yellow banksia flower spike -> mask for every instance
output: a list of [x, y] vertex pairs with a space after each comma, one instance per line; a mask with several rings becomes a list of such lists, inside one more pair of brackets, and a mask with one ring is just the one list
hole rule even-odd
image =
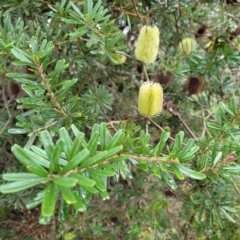
[[148, 81], [143, 83], [142, 84], [140, 88], [138, 102], [138, 109], [141, 115], [150, 118], [157, 115], [161, 113], [162, 109], [163, 101], [163, 90], [160, 84], [159, 83], [155, 83]]
[[140, 31], [140, 33], [136, 44], [135, 53], [136, 58], [141, 61], [147, 64], [151, 64], [152, 63], [156, 60], [159, 46], [159, 30], [157, 26], [143, 26]]
[[185, 55], [189, 55], [192, 54], [192, 51], [193, 53], [196, 48], [197, 44], [198, 43], [194, 40], [196, 39], [188, 38], [183, 39], [179, 44], [179, 47], [178, 48], [181, 53]]

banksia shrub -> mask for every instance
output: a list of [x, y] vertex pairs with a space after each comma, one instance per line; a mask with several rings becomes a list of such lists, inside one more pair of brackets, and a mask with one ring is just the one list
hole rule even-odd
[[113, 55], [112, 53], [112, 57], [117, 61], [115, 62], [112, 61], [113, 65], [114, 64], [120, 65], [125, 63], [127, 58], [125, 58], [127, 57], [123, 55], [118, 53], [114, 53]]
[[147, 64], [149, 64], [153, 63], [156, 59], [158, 51], [159, 43], [159, 28], [158, 30], [157, 26], [143, 26], [141, 30], [136, 44], [135, 55], [137, 59]]
[[202, 82], [200, 78], [196, 77], [192, 77], [188, 78], [188, 79], [186, 83], [185, 88], [189, 95], [198, 94], [202, 91]]
[[192, 51], [193, 53], [196, 48], [197, 44], [197, 43], [194, 39], [190, 38], [186, 38], [184, 39], [179, 43], [179, 47], [178, 48], [179, 52], [183, 54], [184, 55], [188, 55], [192, 54]]
[[162, 111], [163, 97], [163, 92], [162, 88], [160, 84], [148, 81], [143, 83], [142, 84], [140, 88], [138, 102], [138, 109], [141, 115], [150, 118], [157, 115]]

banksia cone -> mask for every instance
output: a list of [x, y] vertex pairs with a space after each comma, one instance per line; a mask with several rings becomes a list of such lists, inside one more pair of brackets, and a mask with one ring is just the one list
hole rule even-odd
[[205, 25], [201, 25], [203, 26], [200, 26], [197, 30], [195, 34], [196, 39], [209, 37], [211, 35], [209, 30], [207, 26]]
[[196, 77], [190, 77], [187, 81], [185, 87], [185, 88], [189, 94], [189, 95], [198, 94], [202, 91], [202, 82], [200, 78]]
[[195, 49], [197, 45], [197, 43], [194, 39], [190, 38], [186, 38], [184, 39], [179, 43], [179, 47], [178, 48], [181, 53], [185, 55], [190, 55]]
[[20, 84], [17, 82], [10, 81], [8, 82], [8, 86], [7, 90], [9, 94], [9, 95], [13, 95], [17, 96], [20, 92], [21, 90]]
[[141, 30], [136, 44], [135, 55], [137, 59], [147, 64], [153, 63], [156, 59], [158, 51], [159, 43], [159, 29], [156, 27], [158, 26], [143, 26]]
[[140, 88], [138, 102], [138, 109], [141, 115], [142, 115], [149, 118], [158, 115], [162, 111], [163, 97], [163, 91], [161, 85], [157, 83], [154, 83], [149, 81], [143, 83]]
[[173, 82], [174, 78], [174, 77], [173, 73], [169, 72], [168, 72], [165, 74], [161, 71], [157, 74], [156, 75], [157, 82], [161, 84], [162, 85], [168, 86], [169, 85]]
[[113, 55], [112, 53], [112, 57], [116, 60], [117, 63], [116, 63], [112, 61], [113, 65], [114, 64], [120, 65], [125, 63], [127, 58], [126, 57], [126, 56], [116, 53], [114, 53]]

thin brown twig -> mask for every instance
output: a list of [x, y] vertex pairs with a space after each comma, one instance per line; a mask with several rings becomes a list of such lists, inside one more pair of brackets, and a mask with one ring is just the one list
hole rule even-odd
[[145, 77], [147, 81], [150, 81], [147, 73], [145, 64], [143, 63], [142, 62], [142, 66]]
[[[151, 122], [159, 129], [163, 132], [165, 132], [165, 130], [154, 121], [151, 119], [148, 120]], [[169, 139], [175, 142], [176, 140], [170, 136]], [[183, 142], [182, 145], [185, 145]]]
[[240, 197], [240, 192], [236, 185], [234, 185], [236, 184], [232, 182], [232, 184], [235, 190]]
[[52, 100], [56, 107], [52, 109], [58, 112], [62, 115], [65, 116], [67, 115], [61, 107], [56, 98], [49, 85], [47, 80], [44, 75], [43, 70], [39, 63], [35, 63], [41, 78], [45, 86], [47, 91], [50, 96], [51, 100]]
[[54, 124], [58, 123], [58, 121], [55, 121], [47, 125], [37, 129], [33, 130], [33, 134], [34, 133], [47, 129], [51, 126], [56, 125]]
[[130, 55], [129, 55], [122, 51], [119, 51], [115, 50], [114, 52], [118, 53], [132, 59], [140, 63], [142, 62], [138, 60]]
[[142, 22], [142, 18], [138, 11], [137, 6], [135, 0], [132, 0], [135, 10], [136, 13], [141, 22]]
[[236, 46], [230, 41], [227, 41], [230, 45], [238, 51], [240, 52], [240, 49]]
[[172, 111], [173, 114], [178, 117], [179, 121], [181, 122], [184, 127], [194, 139], [197, 143], [198, 141], [198, 140], [196, 136], [195, 135], [188, 126], [182, 118], [179, 112]]
[[158, 2], [160, 3], [156, 3], [154, 7], [147, 13], [146, 17], [148, 17], [149, 18], [151, 14], [158, 5], [163, 4], [162, 2]]
[[[133, 13], [122, 9], [117, 7], [112, 7], [112, 9], [114, 9], [124, 13], [131, 16], [138, 17], [136, 13]], [[141, 16], [141, 18], [145, 19], [149, 19], [149, 17], [145, 16]]]

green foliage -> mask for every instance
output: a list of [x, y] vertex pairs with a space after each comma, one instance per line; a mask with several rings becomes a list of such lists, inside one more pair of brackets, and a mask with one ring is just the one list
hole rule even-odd
[[[240, 153], [239, 66], [240, 62], [239, 22], [240, 16], [238, 6], [231, 7], [230, 1], [188, 1], [160, 3], [154, 0], [118, 1], [93, 0], [77, 1], [58, 0], [40, 1], [3, 0], [0, 6], [0, 86], [1, 90], [0, 139], [1, 150], [0, 169], [2, 173], [0, 181], [0, 221], [7, 219], [12, 208], [39, 209], [39, 224], [49, 224], [57, 216], [62, 228], [61, 235], [52, 236], [73, 239], [80, 236], [87, 239], [93, 236], [99, 239], [118, 238], [122, 233], [130, 239], [175, 239], [193, 237], [215, 239], [233, 239], [237, 232], [239, 196]], [[149, 80], [161, 83], [164, 91], [164, 106], [162, 114], [154, 119], [139, 119], [136, 103], [141, 80]], [[156, 63], [145, 66], [134, 58], [135, 43], [141, 24], [154, 24], [160, 29], [160, 46]], [[118, 205], [129, 208], [119, 214], [115, 230], [108, 231], [101, 207], [104, 203], [113, 207], [106, 218], [110, 222]], [[167, 190], [176, 195], [176, 200], [183, 207], [177, 213], [164, 210], [175, 202], [161, 194]], [[179, 44], [185, 38], [195, 39], [194, 50], [185, 55], [179, 49]], [[127, 57], [126, 64], [115, 65], [114, 54], [121, 54]], [[4, 237], [9, 238], [17, 234], [6, 229], [0, 233]], [[79, 226], [74, 217], [83, 217], [82, 232], [77, 232]], [[75, 230], [67, 226], [68, 221], [74, 222]], [[191, 84], [189, 78], [196, 78], [198, 82]], [[113, 205], [107, 203], [117, 200]], [[96, 216], [96, 221], [89, 216]], [[126, 220], [130, 225], [124, 226]]]

